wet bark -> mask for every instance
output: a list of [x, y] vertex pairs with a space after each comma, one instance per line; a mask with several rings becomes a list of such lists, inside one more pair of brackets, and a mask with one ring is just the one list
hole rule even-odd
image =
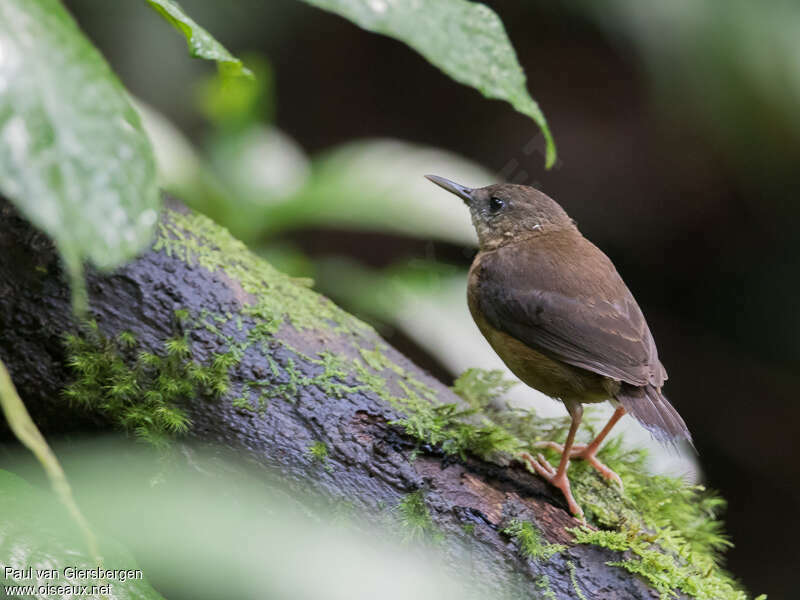
[[[454, 460], [426, 447], [411, 460], [417, 443], [390, 422], [402, 416], [375, 391], [356, 386], [342, 395], [328, 395], [317, 385], [298, 384], [290, 396], [271, 397], [263, 415], [238, 408], [231, 401], [240, 391], [236, 385], [269, 372], [277, 385], [290, 379], [289, 367], [311, 378], [319, 373], [319, 364], [307, 360], [325, 350], [351, 357], [385, 343], [370, 329], [348, 332], [297, 329], [286, 322], [274, 334], [267, 351], [251, 349], [231, 371], [231, 391], [222, 399], [198, 399], [185, 405], [192, 422], [190, 437], [246, 453], [265, 467], [278, 472], [290, 487], [310, 489], [329, 499], [347, 501], [369, 514], [398, 504], [406, 494], [421, 489], [433, 521], [445, 535], [440, 548], [446, 559], [456, 565], [469, 555], [470, 569], [487, 587], [487, 597], [509, 587], [520, 597], [579, 598], [575, 585], [586, 598], [647, 599], [659, 597], [643, 581], [606, 562], [621, 559], [620, 554], [596, 547], [572, 545], [572, 536], [564, 528], [576, 526], [559, 494], [519, 464], [503, 466], [474, 459]], [[62, 399], [61, 391], [73, 376], [65, 363], [64, 332], [78, 330], [71, 308], [70, 293], [60, 272], [58, 257], [48, 239], [33, 230], [0, 198], [0, 355], [31, 412], [46, 435], [108, 429], [111, 425], [102, 416], [80, 410]], [[224, 271], [213, 271], [152, 249], [113, 273], [88, 272], [90, 315], [108, 337], [130, 330], [142, 348], [156, 353], [174, 332], [174, 309], [239, 316], [251, 299]], [[501, 531], [513, 518], [534, 522], [548, 542], [566, 544], [568, 549], [543, 562], [524, 558], [514, 540]], [[442, 402], [459, 402], [451, 390], [423, 372], [390, 347], [383, 352], [386, 358], [429, 386]], [[201, 363], [220, 347], [220, 340], [202, 327], [191, 332], [192, 351]], [[327, 444], [329, 468], [323, 469], [308, 457], [307, 447], [318, 440]], [[546, 596], [541, 582], [546, 574], [552, 596]], [[399, 376], [389, 368], [383, 375], [391, 382]], [[252, 318], [244, 316], [244, 329], [253, 325]], [[289, 302], [284, 309], [290, 315], [293, 308]]]

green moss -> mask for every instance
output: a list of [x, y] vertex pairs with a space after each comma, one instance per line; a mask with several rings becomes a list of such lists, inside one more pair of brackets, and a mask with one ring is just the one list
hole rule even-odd
[[692, 556], [693, 563], [676, 553], [668, 551], [662, 546], [664, 539], [633, 530], [611, 531], [598, 531], [583, 527], [571, 530], [577, 542], [596, 545], [619, 551], [628, 551], [636, 557], [620, 561], [609, 562], [610, 565], [621, 567], [646, 579], [650, 585], [660, 593], [663, 599], [676, 596], [676, 590], [701, 600], [745, 599], [746, 595], [741, 590], [737, 590], [730, 581], [716, 572], [714, 565], [709, 565], [697, 556]]
[[543, 600], [558, 600], [555, 594], [552, 590], [550, 586], [549, 578], [547, 575], [543, 575], [536, 578], [535, 583], [536, 589], [541, 592], [540, 598]]
[[370, 328], [339, 308], [329, 300], [296, 283], [292, 278], [279, 272], [267, 262], [248, 251], [245, 245], [205, 216], [194, 213], [186, 214], [175, 211], [167, 211], [166, 219], [161, 219], [159, 235], [153, 249], [161, 250], [190, 264], [197, 264], [212, 272], [221, 271], [241, 285], [243, 291], [251, 296], [252, 301], [242, 309], [242, 315], [252, 317], [260, 322], [262, 329], [267, 328], [273, 333], [285, 322], [289, 322], [298, 329], [336, 330], [342, 332], [357, 332]]
[[[609, 530], [595, 533], [592, 537], [576, 537], [577, 543], [591, 543], [619, 550], [638, 549], [637, 558], [613, 564], [645, 577], [658, 591], [678, 590], [700, 600], [743, 600], [748, 596], [720, 566], [721, 551], [731, 545], [717, 517], [725, 502], [700, 486], [687, 485], [680, 479], [653, 475], [647, 470], [645, 452], [625, 450], [620, 439], [614, 439], [601, 450], [600, 458], [621, 476], [625, 484], [624, 492], [602, 480], [590, 466], [577, 460], [569, 470], [573, 491], [585, 510], [590, 521]], [[567, 419], [541, 419], [529, 411], [495, 407], [496, 394], [504, 393], [509, 387], [498, 374], [470, 370], [455, 382], [454, 389], [469, 403], [470, 408], [454, 405], [432, 405], [418, 407], [402, 423], [407, 433], [421, 440], [438, 445], [447, 452], [463, 454], [468, 452], [486, 457], [497, 451], [513, 454], [527, 448], [530, 442], [545, 439], [563, 439], [568, 423]], [[527, 536], [535, 553], [537, 533], [531, 524], [523, 525], [516, 530], [522, 550]], [[590, 426], [583, 435], [593, 435]]]
[[491, 402], [507, 393], [517, 382], [507, 379], [504, 372], [500, 370], [489, 371], [475, 368], [470, 368], [460, 375], [453, 384], [453, 391], [463, 399], [472, 408], [482, 410], [488, 407]]
[[497, 452], [515, 453], [521, 450], [523, 446], [517, 439], [501, 427], [483, 419], [476, 425], [465, 420], [476, 415], [477, 411], [454, 404], [433, 405], [428, 403], [415, 409], [405, 418], [392, 422], [394, 424], [402, 426], [406, 434], [420, 441], [440, 447], [445, 453], [465, 458], [468, 453], [485, 458]]
[[327, 445], [321, 441], [316, 441], [307, 448], [306, 453], [312, 461], [320, 464], [330, 473], [333, 469], [333, 468], [328, 461], [329, 453]]
[[399, 503], [396, 508], [405, 541], [411, 542], [428, 541], [439, 542], [443, 536], [434, 523], [431, 517], [426, 504], [423, 490], [418, 490], [405, 496]]
[[559, 544], [552, 544], [545, 542], [534, 524], [529, 521], [523, 521], [514, 519], [501, 532], [512, 537], [517, 543], [519, 550], [524, 556], [537, 560], [548, 560], [554, 555], [566, 549], [566, 546]]
[[567, 564], [569, 571], [570, 580], [576, 595], [579, 600], [587, 600], [586, 596], [585, 596], [580, 588], [577, 578], [576, 571], [576, 567], [572, 561], [568, 561]]
[[119, 333], [117, 337], [117, 341], [121, 347], [126, 348], [132, 348], [136, 345], [137, 341], [134, 334], [128, 331], [124, 331]]
[[536, 579], [535, 583], [537, 590], [542, 591], [541, 598], [544, 600], [558, 600], [555, 594], [552, 590], [550, 586], [549, 577], [546, 575], [542, 575]]
[[422, 399], [412, 390], [407, 390], [404, 409], [406, 417], [393, 423], [403, 427], [407, 435], [426, 443], [440, 447], [445, 453], [465, 458], [467, 453], [483, 458], [488, 458], [498, 453], [516, 454], [524, 448], [525, 444], [505, 428], [495, 422], [484, 413], [494, 394], [507, 391], [513, 383], [504, 381], [500, 371], [487, 372], [476, 369], [471, 369], [455, 381], [454, 389], [466, 400], [468, 404], [438, 404], [433, 393]]
[[590, 520], [608, 529], [603, 531], [572, 530], [577, 542], [597, 545], [620, 551], [630, 551], [635, 557], [611, 563], [643, 577], [666, 598], [679, 591], [699, 600], [746, 600], [747, 594], [721, 567], [721, 552], [732, 544], [724, 534], [718, 516], [726, 503], [701, 486], [688, 485], [679, 479], [652, 475], [647, 471], [645, 452], [624, 450], [618, 439], [601, 450], [600, 458], [621, 476], [625, 484], [625, 493], [621, 492], [591, 476], [587, 465], [578, 462], [570, 472], [573, 488]]
[[77, 405], [102, 415], [118, 426], [157, 446], [165, 447], [171, 435], [184, 433], [191, 423], [179, 405], [199, 394], [217, 396], [227, 385], [227, 371], [214, 366], [206, 367], [190, 359], [191, 351], [187, 337], [176, 337], [164, 341], [163, 355], [135, 351], [137, 343], [131, 332], [121, 332], [114, 341], [102, 335], [94, 322], [85, 324], [80, 335], [66, 335], [67, 363], [76, 379], [64, 389], [64, 396]]
[[[717, 517], [725, 502], [700, 486], [687, 485], [680, 479], [653, 475], [647, 470], [645, 452], [625, 450], [620, 439], [614, 439], [601, 450], [599, 458], [620, 474], [625, 484], [624, 492], [602, 480], [587, 464], [577, 460], [570, 469], [570, 478], [575, 495], [584, 508], [590, 521], [609, 530], [596, 532], [593, 537], [576, 537], [577, 543], [591, 543], [619, 550], [640, 549], [637, 558], [613, 564], [643, 576], [660, 591], [678, 590], [700, 600], [743, 600], [748, 596], [720, 566], [720, 552], [731, 545]], [[544, 439], [562, 439], [568, 426], [567, 419], [540, 419], [529, 411], [494, 408], [492, 394], [502, 393], [509, 388], [496, 374], [470, 370], [455, 382], [454, 387], [470, 405], [470, 409], [456, 405], [414, 405], [408, 417], [400, 421], [406, 433], [422, 441], [438, 445], [446, 452], [459, 454], [472, 453], [485, 458], [496, 452], [517, 453], [531, 442]], [[531, 547], [536, 553], [535, 528], [522, 525], [520, 547], [526, 546], [524, 538], [530, 534]]]

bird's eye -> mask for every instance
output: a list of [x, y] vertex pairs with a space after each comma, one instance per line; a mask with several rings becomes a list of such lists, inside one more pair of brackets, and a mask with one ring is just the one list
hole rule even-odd
[[502, 209], [506, 205], [505, 201], [493, 195], [490, 200], [489, 205], [490, 211], [494, 213]]

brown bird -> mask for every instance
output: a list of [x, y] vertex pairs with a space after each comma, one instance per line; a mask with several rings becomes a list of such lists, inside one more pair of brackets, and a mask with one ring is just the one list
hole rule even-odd
[[[550, 447], [562, 453], [556, 470], [539, 453], [536, 458], [525, 452], [522, 456], [535, 471], [563, 492], [572, 513], [582, 519], [584, 513], [573, 498], [566, 472], [571, 458], [585, 459], [606, 478], [622, 484], [620, 477], [595, 457], [599, 447], [617, 421], [628, 411], [660, 442], [692, 441], [683, 419], [660, 392], [667, 375], [642, 312], [609, 258], [579, 232], [574, 222], [557, 203], [540, 191], [524, 185], [500, 184], [471, 189], [438, 176], [428, 175], [429, 180], [459, 197], [468, 205], [479, 240], [479, 250], [470, 269], [468, 284], [468, 305], [473, 318], [485, 338], [514, 374], [526, 384], [564, 403], [572, 421], [565, 443], [539, 442], [536, 447]], [[582, 404], [608, 401], [617, 406], [612, 418], [589, 445], [578, 445], [573, 442], [583, 414]]]

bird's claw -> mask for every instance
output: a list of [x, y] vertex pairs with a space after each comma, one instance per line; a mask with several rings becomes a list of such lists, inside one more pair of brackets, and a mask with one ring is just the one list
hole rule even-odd
[[521, 453], [521, 457], [529, 464], [538, 475], [548, 480], [554, 476], [556, 472], [541, 454], [537, 454], [536, 459], [526, 452]]
[[581, 523], [585, 525], [586, 521], [582, 510], [575, 500], [572, 494], [570, 485], [565, 473], [559, 474], [545, 458], [542, 454], [537, 454], [536, 459], [526, 452], [522, 452], [521, 456], [534, 471], [537, 474], [562, 492], [567, 502], [570, 511]]
[[[621, 490], [624, 490], [624, 485], [618, 474], [596, 458], [596, 450], [590, 450], [588, 445], [582, 444], [574, 444], [570, 450], [569, 459], [584, 459], [607, 480], [613, 481], [618, 485]], [[540, 441], [533, 444], [535, 448], [547, 448], [563, 454], [564, 450], [564, 445], [551, 441]]]
[[624, 485], [619, 475], [600, 461], [592, 454], [591, 456], [581, 457], [588, 461], [606, 480], [614, 481], [619, 487], [621, 491], [624, 491]]

